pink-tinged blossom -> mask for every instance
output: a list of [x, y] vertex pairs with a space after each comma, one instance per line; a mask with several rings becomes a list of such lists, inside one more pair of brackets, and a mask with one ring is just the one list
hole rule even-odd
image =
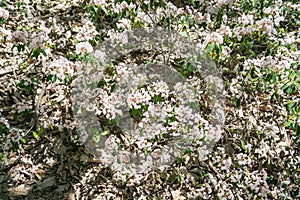
[[28, 36], [28, 35], [27, 31], [22, 31], [18, 30], [12, 33], [12, 39], [11, 39], [13, 44], [24, 43], [26, 43]]
[[30, 2], [30, 0], [23, 0], [19, 1], [19, 2], [27, 4], [31, 3]]
[[138, 90], [134, 93], [130, 95], [128, 95], [127, 102], [129, 108], [132, 108], [137, 109], [141, 108], [140, 104], [144, 104], [144, 105], [148, 104], [148, 103], [151, 99], [151, 97], [147, 91], [143, 88], [139, 89], [141, 90]]
[[101, 108], [96, 108], [96, 114], [99, 115], [103, 115], [108, 119], [114, 119], [118, 116], [116, 115], [120, 116], [122, 115], [122, 111], [118, 109], [117, 109], [115, 105], [120, 104], [119, 101], [120, 98], [114, 93], [112, 94], [108, 94], [105, 90], [101, 89], [99, 89], [99, 95], [100, 101], [99, 99], [100, 107]]
[[9, 18], [9, 12], [6, 10], [0, 7], [0, 18], [2, 18], [6, 20]]
[[131, 27], [131, 23], [129, 19], [122, 18], [122, 20], [121, 18], [117, 24], [117, 28], [128, 29], [132, 28]]
[[217, 32], [218, 32], [224, 36], [229, 36], [229, 38], [232, 34], [232, 32], [229, 26], [226, 26], [222, 24], [220, 28], [219, 28]]
[[284, 16], [276, 15], [274, 19], [274, 22], [275, 26], [280, 26], [280, 22], [284, 21], [285, 19], [285, 17]]
[[194, 16], [195, 19], [198, 24], [200, 24], [204, 22], [205, 22], [205, 17], [201, 12], [197, 12]]
[[265, 33], [269, 36], [273, 35], [271, 34], [276, 34], [277, 32], [275, 28], [271, 19], [265, 18], [261, 20], [260, 19], [257, 23], [258, 27], [258, 29], [262, 29], [264, 33]]
[[119, 14], [120, 13], [125, 9], [127, 9], [131, 10], [135, 9], [136, 6], [131, 2], [129, 5], [126, 1], [122, 1], [121, 3], [117, 3], [115, 6], [114, 11]]
[[116, 74], [114, 76], [114, 81], [115, 79], [118, 83], [119, 82], [124, 78], [126, 79], [127, 76], [129, 71], [128, 72], [128, 68], [125, 63], [121, 63], [117, 66], [116, 67]]
[[237, 37], [238, 41], [240, 41], [241, 40], [243, 36], [247, 35], [251, 35], [255, 29], [253, 26], [248, 26], [246, 27], [238, 27], [234, 28], [234, 30], [233, 31], [235, 36]]
[[252, 163], [252, 159], [246, 154], [240, 153], [236, 155], [236, 159], [239, 165], [243, 166], [244, 165], [250, 165]]
[[152, 20], [150, 16], [144, 12], [140, 11], [139, 12], [138, 10], [137, 15], [136, 19], [138, 19], [138, 21], [141, 21], [147, 24], [151, 24]]
[[152, 97], [154, 97], [156, 95], [161, 95], [163, 98], [168, 96], [169, 92], [169, 88], [167, 84], [168, 83], [162, 82], [164, 81], [160, 81], [158, 82], [154, 82], [153, 85], [151, 92], [150, 90], [149, 92]]
[[[178, 8], [177, 11], [177, 15], [181, 15], [185, 14], [185, 12], [184, 8]], [[195, 14], [195, 19], [197, 15], [198, 18], [200, 13], [199, 12]]]
[[218, 3], [217, 1], [216, 6], [221, 7], [221, 6], [231, 4], [233, 0], [218, 0]]
[[37, 37], [35, 38], [33, 38], [30, 43], [29, 45], [29, 49], [36, 49], [38, 48], [45, 49], [44, 41], [43, 38]]
[[91, 44], [88, 42], [81, 42], [77, 44], [76, 47], [76, 54], [80, 54], [81, 55], [86, 53], [90, 53], [93, 52], [93, 48]]
[[128, 7], [128, 3], [126, 1], [122, 1], [120, 4], [119, 2], [113, 5], [115, 5], [114, 11], [118, 14], [122, 12], [122, 11]]
[[278, 69], [290, 69], [291, 63], [289, 60], [283, 60], [279, 61], [277, 65], [278, 67]]
[[220, 58], [221, 60], [225, 60], [226, 58], [230, 57], [230, 52], [231, 54], [232, 50], [230, 47], [226, 46], [222, 48], [222, 53], [221, 51]]
[[121, 63], [116, 67], [116, 71], [118, 75], [125, 75], [126, 74], [128, 69], [125, 64], [126, 63]]
[[254, 23], [254, 16], [252, 15], [248, 15], [242, 14], [242, 16], [238, 18], [238, 22], [243, 24], [246, 25], [253, 25]]
[[71, 77], [73, 76], [75, 72], [76, 64], [75, 64], [72, 62], [63, 57], [57, 59], [52, 61], [46, 65], [48, 67], [43, 68], [44, 73], [47, 73], [56, 74], [57, 77], [62, 80], [65, 79], [67, 74]]
[[211, 22], [210, 14], [208, 13], [203, 14], [205, 15], [201, 14], [203, 13], [197, 12], [194, 17], [195, 17], [196, 22], [199, 24], [204, 23], [204, 22], [208, 24]]
[[96, 30], [96, 28], [93, 23], [90, 19], [83, 19], [80, 25], [75, 25], [73, 31], [79, 32], [75, 35], [75, 39], [79, 41], [88, 41], [92, 39], [98, 34], [99, 34]]
[[71, 5], [78, 5], [78, 4], [83, 2], [83, 0], [71, 0], [70, 4], [71, 2]]
[[260, 198], [264, 198], [264, 200], [267, 196], [267, 192], [269, 189], [268, 183], [266, 182], [268, 173], [263, 169], [260, 171], [254, 171], [250, 173], [249, 173], [247, 177], [245, 177], [245, 182], [248, 188], [256, 192], [257, 193], [259, 193]]
[[91, 2], [89, 3], [96, 5], [106, 5], [107, 0], [91, 0]]
[[217, 43], [218, 44], [222, 44], [223, 42], [223, 37], [220, 33], [216, 32], [214, 32], [208, 35], [207, 36], [204, 42], [205, 45], [206, 43], [206, 45], [211, 42]]

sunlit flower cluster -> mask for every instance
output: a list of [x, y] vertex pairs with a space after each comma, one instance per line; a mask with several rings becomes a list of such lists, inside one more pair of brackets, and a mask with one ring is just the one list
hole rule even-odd
[[6, 9], [0, 8], [0, 18], [2, 18], [6, 20], [9, 18], [9, 13]]
[[93, 49], [92, 45], [88, 42], [81, 42], [77, 44], [76, 47], [76, 53], [79, 54], [83, 54], [90, 53], [94, 50]]
[[69, 78], [70, 78], [74, 76], [74, 73], [76, 69], [76, 64], [70, 61], [63, 57], [61, 57], [48, 63], [47, 64], [44, 69], [43, 68], [45, 74], [51, 74], [56, 75], [58, 79], [64, 80], [68, 74]]
[[88, 41], [92, 39], [98, 34], [99, 34], [96, 30], [96, 28], [94, 24], [89, 19], [83, 18], [80, 23], [75, 25], [74, 29], [73, 29], [77, 34], [74, 36], [77, 41]]

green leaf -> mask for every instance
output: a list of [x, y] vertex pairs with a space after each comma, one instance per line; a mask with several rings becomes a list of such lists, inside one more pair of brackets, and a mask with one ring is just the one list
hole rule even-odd
[[100, 136], [101, 137], [99, 132], [98, 132], [94, 134], [92, 138], [97, 144], [100, 140]]
[[185, 150], [184, 153], [185, 155], [191, 153], [192, 152], [191, 149], [190, 150], [189, 148]]
[[99, 135], [104, 136], [109, 134], [109, 130], [103, 132]]
[[40, 136], [37, 132], [33, 131], [33, 136], [37, 139], [39, 139]]
[[140, 132], [140, 135], [143, 135], [145, 131], [145, 128], [142, 128]]
[[240, 140], [242, 148], [245, 150], [245, 142], [242, 140]]
[[294, 123], [293, 121], [287, 121], [289, 122], [285, 122], [284, 125], [286, 127], [292, 128], [292, 127]]
[[45, 56], [47, 56], [47, 53], [42, 49], [40, 49], [40, 52]]
[[250, 37], [247, 39], [248, 47], [249, 45], [251, 49], [254, 43], [254, 41], [252, 37]]
[[286, 90], [291, 84], [291, 82], [286, 82], [281, 88], [282, 90]]
[[149, 154], [149, 150], [148, 149], [144, 149], [144, 154], [147, 155]]
[[40, 50], [42, 49], [38, 48], [34, 50], [33, 53], [34, 57], [37, 59], [40, 54]]
[[24, 51], [25, 48], [24, 45], [18, 45], [17, 48], [18, 52]]
[[215, 47], [215, 44], [213, 43], [209, 43], [206, 48], [208, 52], [209, 53], [213, 51]]
[[20, 141], [25, 144], [27, 143], [26, 139], [25, 138], [21, 138]]

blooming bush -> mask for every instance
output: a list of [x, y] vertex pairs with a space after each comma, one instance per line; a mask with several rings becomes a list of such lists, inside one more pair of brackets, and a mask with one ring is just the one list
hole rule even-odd
[[[49, 137], [49, 131], [64, 136], [72, 145], [81, 146], [83, 142], [79, 138], [81, 130], [86, 124], [75, 124], [74, 117], [75, 113], [95, 111], [98, 120], [103, 125], [102, 130], [90, 129], [94, 136], [85, 135], [90, 143], [85, 143], [86, 147], [92, 146], [103, 138], [107, 138], [102, 145], [103, 152], [113, 152], [121, 148], [140, 150], [144, 155], [159, 148], [169, 134], [173, 137], [197, 134], [198, 140], [164, 168], [151, 172], [140, 170], [134, 175], [125, 170], [114, 172], [110, 180], [117, 185], [109, 186], [97, 185], [84, 196], [77, 191], [85, 191], [77, 184], [72, 185], [77, 199], [125, 198], [132, 198], [136, 199], [165, 198], [182, 199], [186, 198], [217, 199], [294, 199], [300, 198], [299, 189], [300, 105], [299, 98], [300, 81], [299, 16], [300, 5], [298, 1], [249, 1], [221, 0], [165, 1], [157, 0], [143, 1], [123, 0], [17, 1], [8, 1], [2, 0], [0, 4], [0, 153], [1, 164], [12, 157], [21, 156], [27, 151], [25, 147], [34, 145], [38, 141]], [[194, 71], [195, 66], [187, 56], [178, 56], [174, 51], [172, 56], [166, 57], [166, 49], [126, 52], [104, 67], [96, 70], [98, 74], [92, 76], [95, 71], [91, 66], [104, 64], [108, 58], [114, 58], [113, 49], [105, 51], [98, 47], [110, 41], [119, 41], [119, 46], [129, 44], [125, 36], [127, 32], [141, 29], [150, 30], [159, 27], [173, 31], [193, 44], [197, 52], [205, 52], [215, 63], [217, 70], [222, 76], [224, 87], [216, 99], [208, 90], [204, 80], [218, 82], [211, 77], [200, 75]], [[143, 77], [133, 75], [138, 66], [153, 66], [158, 63], [171, 65], [192, 88], [183, 91], [184, 86], [177, 78], [171, 85], [153, 76], [150, 83], [143, 82]], [[80, 81], [81, 72], [88, 73], [90, 80], [97, 79], [97, 84], [83, 89], [87, 94], [78, 94], [78, 104], [84, 110], [74, 110], [73, 93], [76, 81]], [[216, 135], [207, 134], [215, 120], [212, 116], [222, 116], [218, 108], [212, 109], [211, 103], [216, 106], [214, 98], [223, 103], [219, 107], [224, 108], [225, 124]], [[209, 151], [200, 147], [201, 137], [216, 140]], [[193, 101], [188, 107], [176, 97], [180, 92], [186, 101], [194, 92]], [[128, 127], [138, 133], [121, 136], [118, 128]], [[91, 177], [87, 175], [78, 175], [82, 180], [82, 184], [89, 185]], [[120, 120], [130, 116], [137, 126], [133, 129], [132, 121]], [[146, 169], [151, 167], [144, 162], [140, 169]], [[93, 102], [85, 103], [91, 95], [95, 98]], [[30, 184], [38, 182], [38, 174]], [[123, 195], [116, 188], [124, 188]], [[127, 113], [121, 109], [126, 104]], [[127, 160], [125, 156], [119, 159]]]

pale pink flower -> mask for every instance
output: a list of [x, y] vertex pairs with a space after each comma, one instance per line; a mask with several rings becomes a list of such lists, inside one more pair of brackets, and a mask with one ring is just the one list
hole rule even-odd
[[94, 54], [93, 54], [96, 59], [101, 63], [104, 63], [105, 61], [106, 53], [103, 51], [99, 50], [95, 50]]
[[34, 38], [33, 38], [30, 43], [29, 48], [30, 49], [36, 49], [38, 48], [45, 49], [45, 46], [43, 42], [44, 42], [42, 38], [38, 37]]
[[276, 29], [274, 27], [273, 23], [270, 19], [266, 18], [263, 19], [257, 22], [258, 28], [259, 29], [263, 29], [264, 33], [265, 33], [269, 36], [271, 36], [271, 35], [276, 33]]
[[125, 64], [126, 63], [121, 63], [116, 67], [116, 71], [118, 75], [125, 75], [127, 72], [127, 68]]
[[274, 24], [277, 26], [279, 26], [281, 21], [284, 21], [285, 19], [285, 17], [283, 16], [278, 15], [276, 16], [275, 16], [274, 20]]
[[242, 153], [240, 153], [236, 155], [236, 159], [237, 159], [239, 165], [250, 165], [252, 161], [250, 157], [246, 154]]
[[75, 35], [75, 39], [79, 41], [87, 41], [92, 39], [98, 34], [99, 34], [96, 29], [96, 28], [93, 23], [90, 19], [83, 19], [80, 25], [75, 25], [75, 26], [73, 30], [77, 32], [79, 32]]
[[252, 15], [247, 15], [243, 14], [242, 16], [238, 18], [238, 22], [239, 22], [245, 25], [253, 25], [254, 21], [254, 16]]
[[141, 88], [141, 89], [130, 95], [128, 95], [127, 102], [129, 108], [133, 108], [137, 109], [141, 108], [140, 104], [148, 104], [148, 103], [151, 99], [151, 97], [147, 91], [143, 88]]
[[6, 10], [0, 7], [0, 18], [4, 18], [6, 21], [9, 17], [9, 12]]
[[114, 75], [114, 79], [118, 82], [120, 82], [123, 78], [127, 79], [125, 77], [127, 76], [129, 71], [128, 70], [127, 65], [126, 67], [125, 63], [121, 63], [117, 66], [116, 67], [116, 74]]
[[29, 4], [31, 2], [28, 0], [21, 0], [20, 2], [22, 3]]
[[117, 24], [117, 28], [128, 29], [132, 28], [131, 27], [131, 23], [129, 19], [122, 18], [122, 20], [121, 18]]
[[46, 66], [45, 71], [46, 69], [45, 74], [47, 71], [50, 72], [52, 74], [56, 74], [58, 78], [63, 79], [61, 80], [65, 79], [67, 73], [71, 78], [73, 76], [75, 71], [76, 65], [72, 62], [63, 57], [60, 58], [55, 60], [54, 60], [47, 64], [47, 68]]
[[[181, 15], [185, 14], [185, 12], [183, 8], [178, 8], [177, 13], [177, 15]], [[195, 14], [195, 19], [197, 14], [198, 17], [199, 13], [199, 12]]]
[[149, 92], [152, 97], [156, 95], [162, 95], [160, 96], [164, 97], [168, 96], [169, 92], [169, 86], [167, 85], [168, 84], [162, 81], [158, 81], [160, 82], [154, 82], [153, 85], [152, 91]]
[[229, 26], [226, 26], [222, 24], [218, 31], [220, 33], [224, 36], [231, 36], [232, 34], [232, 32]]
[[232, 0], [218, 0], [218, 3], [217, 1], [216, 6], [220, 7], [224, 5], [228, 5], [228, 4], [232, 3]]
[[289, 69], [290, 67], [291, 62], [287, 60], [282, 60], [280, 61], [279, 61], [277, 65], [278, 67], [278, 69]]
[[24, 43], [27, 41], [28, 35], [27, 31], [22, 31], [18, 30], [12, 33], [12, 43], [14, 44], [21, 43], [19, 42]]
[[116, 13], [121, 13], [124, 9], [128, 8], [127, 9], [131, 10], [135, 8], [135, 6], [132, 2], [129, 4], [125, 1], [120, 2], [122, 3], [117, 3], [114, 10], [115, 10]]
[[106, 0], [91, 0], [91, 2], [89, 3], [96, 5], [105, 5], [106, 4]]
[[207, 44], [211, 42], [214, 42], [218, 44], [222, 44], [223, 42], [223, 37], [220, 33], [216, 32], [214, 32], [208, 35], [207, 36], [204, 43]]
[[240, 41], [244, 35], [250, 35], [254, 32], [253, 31], [257, 30], [252, 26], [247, 26], [245, 27], [238, 27], [234, 28], [234, 30], [233, 31], [238, 40]]
[[225, 60], [226, 58], [230, 57], [230, 53], [232, 52], [231, 48], [227, 46], [226, 45], [223, 49], [222, 47], [222, 51], [220, 57], [221, 60]]
[[82, 54], [89, 53], [93, 52], [93, 48], [91, 44], [88, 42], [81, 42], [77, 44], [76, 47], [76, 54]]
[[72, 0], [71, 3], [71, 5], [78, 5], [78, 4], [83, 2], [83, 0]]
[[203, 14], [199, 12], [197, 12], [194, 16], [197, 23], [201, 24], [201, 23], [205, 22], [205, 20]]

